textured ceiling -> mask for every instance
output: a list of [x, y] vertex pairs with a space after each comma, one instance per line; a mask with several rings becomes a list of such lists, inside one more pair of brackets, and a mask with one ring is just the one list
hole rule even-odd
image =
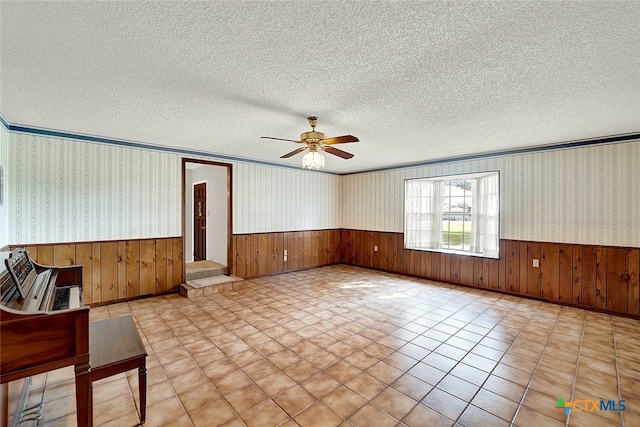
[[260, 136], [298, 139], [300, 133], [310, 130], [305, 117], [316, 114], [320, 118], [317, 129], [331, 136], [351, 134], [361, 138], [359, 143], [338, 146], [356, 155], [350, 161], [327, 155], [327, 171], [345, 173], [479, 153], [514, 149], [640, 131], [640, 1], [476, 2], [185, 2], [103, 1], [45, 2], [0, 0], [0, 112], [9, 123], [194, 150], [283, 164], [300, 165], [301, 155], [284, 160], [278, 157], [296, 148], [293, 143], [263, 140]]

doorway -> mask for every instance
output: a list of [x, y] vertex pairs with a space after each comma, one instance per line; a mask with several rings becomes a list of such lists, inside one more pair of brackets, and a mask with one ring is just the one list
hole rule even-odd
[[183, 228], [183, 257], [186, 272], [186, 264], [198, 261], [210, 261], [228, 268], [231, 260], [231, 238], [232, 234], [231, 207], [231, 186], [232, 168], [231, 164], [195, 159], [182, 159], [183, 199], [182, 206]]
[[193, 199], [194, 203], [193, 216], [194, 227], [193, 238], [193, 260], [196, 261], [206, 260], [206, 251], [207, 235], [206, 230], [207, 214], [206, 216], [207, 208], [206, 204], [207, 200], [207, 184], [205, 181], [204, 183], [193, 184]]

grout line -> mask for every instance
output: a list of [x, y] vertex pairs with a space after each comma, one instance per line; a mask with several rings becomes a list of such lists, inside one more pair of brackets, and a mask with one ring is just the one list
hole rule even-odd
[[560, 318], [560, 311], [556, 318], [553, 328], [549, 334], [543, 350], [535, 367], [533, 371], [530, 379], [520, 400], [519, 405], [511, 421], [511, 425], [515, 427], [515, 421], [518, 415], [529, 390], [530, 386], [534, 379], [537, 371], [541, 363], [541, 361], [548, 347], [549, 342], [555, 331], [558, 325]]
[[[616, 334], [615, 323], [613, 316], [611, 316], [611, 321], [613, 341], [614, 355], [615, 364], [616, 372], [616, 377], [618, 393], [618, 397], [619, 401], [622, 400], [621, 386], [620, 381], [619, 367], [618, 363], [617, 344]], [[624, 411], [620, 411], [621, 421], [621, 426], [623, 427], [625, 426], [624, 417]]]
[[[464, 410], [460, 414], [453, 422], [458, 423], [461, 417], [467, 409], [471, 403], [471, 402], [484, 387], [484, 385], [491, 376], [496, 368], [501, 362], [502, 360], [513, 347], [517, 341], [519, 337], [523, 334], [526, 327], [532, 319], [535, 313], [531, 313], [529, 319], [525, 325], [523, 325], [516, 337], [515, 336], [513, 340], [507, 349], [497, 362], [496, 364], [487, 377], [482, 383], [472, 397], [467, 403]], [[514, 306], [511, 310], [502, 317], [501, 321], [507, 318], [511, 313], [516, 311]], [[498, 322], [487, 334], [487, 335], [497, 327], [500, 322]], [[467, 356], [468, 355], [475, 346], [467, 352]], [[517, 413], [517, 409], [513, 418], [514, 420]], [[492, 413], [490, 413], [498, 418], [501, 418], [496, 415]], [[458, 365], [462, 361], [459, 361], [454, 367]], [[480, 344], [477, 342], [476, 346]], [[460, 379], [464, 380], [463, 378]], [[533, 372], [532, 375], [533, 378]]]
[[[575, 389], [576, 384], [579, 370], [579, 363], [581, 358], [582, 350], [586, 328], [587, 322], [587, 313], [585, 312], [584, 314], [582, 331], [581, 335], [580, 344], [578, 352], [578, 356], [576, 362], [576, 368], [572, 385], [570, 396], [570, 401], [573, 401], [574, 397]], [[571, 412], [570, 410], [567, 416], [565, 425], [568, 426], [570, 421]]]

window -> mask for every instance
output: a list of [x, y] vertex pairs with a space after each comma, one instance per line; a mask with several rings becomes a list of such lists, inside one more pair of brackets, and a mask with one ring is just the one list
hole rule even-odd
[[493, 258], [498, 258], [499, 238], [499, 172], [489, 172], [442, 177], [405, 180], [405, 223], [404, 227], [405, 245], [406, 249], [431, 250], [467, 254]]

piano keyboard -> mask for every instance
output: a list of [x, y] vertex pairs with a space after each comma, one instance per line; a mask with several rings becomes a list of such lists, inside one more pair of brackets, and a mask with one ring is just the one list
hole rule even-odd
[[71, 286], [69, 287], [63, 287], [55, 289], [54, 302], [53, 300], [52, 310], [62, 310], [67, 309], [76, 308], [80, 306], [80, 301], [79, 286]]

